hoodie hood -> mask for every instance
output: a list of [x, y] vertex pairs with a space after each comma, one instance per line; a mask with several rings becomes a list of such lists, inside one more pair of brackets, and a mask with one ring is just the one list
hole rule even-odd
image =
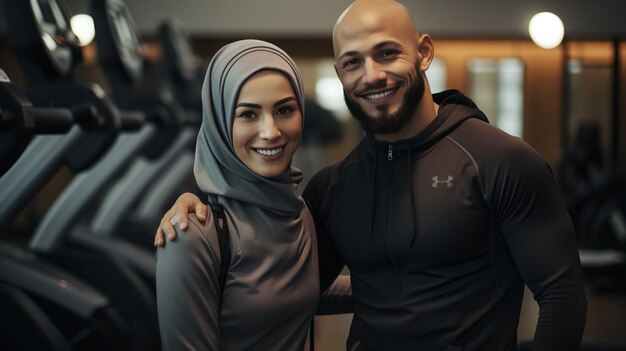
[[[367, 132], [365, 140], [366, 148], [374, 157], [374, 188], [375, 190], [379, 162], [384, 162], [390, 160], [406, 160], [408, 169], [406, 181], [410, 184], [410, 192], [414, 197], [413, 184], [413, 166], [412, 161], [414, 156], [418, 156], [449, 134], [468, 119], [477, 118], [488, 123], [487, 117], [476, 105], [473, 101], [457, 90], [447, 90], [433, 95], [433, 101], [439, 105], [438, 114], [426, 128], [413, 138], [391, 142], [381, 141], [376, 140], [372, 133]], [[373, 236], [373, 225], [376, 213], [375, 208], [376, 198], [375, 191], [372, 191], [372, 203], [370, 212], [369, 233]], [[413, 215], [413, 235], [409, 246], [413, 246], [417, 233], [417, 218]], [[411, 213], [415, 213], [415, 202], [412, 197], [409, 206], [413, 209]]]

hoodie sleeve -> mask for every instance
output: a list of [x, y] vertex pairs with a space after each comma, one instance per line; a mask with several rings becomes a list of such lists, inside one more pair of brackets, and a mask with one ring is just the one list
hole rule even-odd
[[522, 278], [533, 294], [540, 308], [538, 323], [533, 344], [533, 351], [559, 350], [575, 350], [579, 348], [586, 317], [586, 303], [581, 266], [573, 226], [556, 187], [549, 166], [530, 146], [516, 139], [506, 146], [495, 162], [482, 168], [486, 171], [487, 197], [498, 225]]
[[[219, 316], [220, 301], [219, 271], [220, 267], [219, 246], [214, 226], [205, 227], [198, 222], [194, 215], [190, 215], [188, 230], [182, 231], [177, 225], [177, 240], [171, 241], [157, 251], [156, 276], [157, 303], [159, 324], [163, 350], [218, 350], [220, 346]], [[210, 210], [206, 223], [213, 224]]]
[[308, 183], [303, 193], [303, 196], [309, 208], [314, 219], [317, 234], [320, 278], [320, 292], [323, 293], [328, 289], [344, 267], [344, 263], [338, 252], [333, 239], [328, 230], [323, 220], [325, 218], [323, 213], [325, 197], [329, 189], [329, 185], [332, 184], [331, 177], [331, 165], [317, 173]]

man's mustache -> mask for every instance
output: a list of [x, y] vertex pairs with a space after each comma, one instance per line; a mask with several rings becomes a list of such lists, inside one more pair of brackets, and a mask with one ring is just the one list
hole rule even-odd
[[381, 81], [380, 83], [376, 83], [375, 85], [368, 86], [362, 90], [355, 93], [355, 95], [360, 96], [366, 95], [375, 94], [377, 90], [388, 88], [386, 89], [395, 89], [400, 87], [404, 84], [401, 82], [397, 82], [389, 86], [387, 86], [387, 82], [385, 81]]

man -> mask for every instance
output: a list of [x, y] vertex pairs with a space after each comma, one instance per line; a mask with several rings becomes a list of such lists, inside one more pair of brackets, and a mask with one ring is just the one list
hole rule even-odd
[[[455, 90], [432, 95], [425, 73], [434, 57], [434, 43], [428, 34], [418, 35], [407, 8], [392, 0], [357, 0], [340, 16], [332, 33], [337, 73], [343, 85], [347, 106], [366, 130], [366, 136], [345, 159], [324, 169], [313, 177], [303, 194], [315, 218], [318, 236], [322, 290], [329, 285], [345, 263], [350, 269], [355, 312], [347, 345], [352, 350], [514, 350], [524, 284], [530, 288], [539, 304], [540, 313], [532, 350], [575, 350], [579, 348], [585, 321], [586, 307], [582, 274], [572, 225], [554, 184], [550, 169], [535, 151], [522, 141], [489, 125], [485, 116], [468, 98]], [[157, 234], [156, 245], [163, 245], [163, 231], [174, 234], [168, 219], [176, 212], [182, 228], [188, 210], [206, 213], [206, 207], [187, 194], [166, 215]]]

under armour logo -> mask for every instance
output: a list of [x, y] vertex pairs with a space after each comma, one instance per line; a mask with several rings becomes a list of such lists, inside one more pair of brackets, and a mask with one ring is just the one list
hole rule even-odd
[[441, 184], [445, 183], [447, 188], [449, 188], [453, 187], [453, 185], [452, 180], [455, 178], [449, 175], [447, 176], [447, 180], [439, 180], [438, 176], [433, 176], [432, 179], [433, 181], [432, 186], [433, 188], [437, 188], [439, 184]]

